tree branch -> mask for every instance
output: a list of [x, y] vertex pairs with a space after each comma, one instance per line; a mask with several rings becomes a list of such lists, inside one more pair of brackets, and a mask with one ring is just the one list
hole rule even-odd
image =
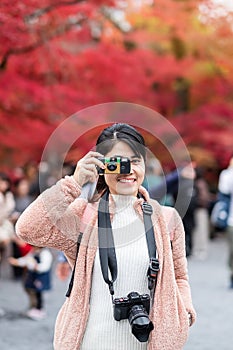
[[57, 8], [64, 6], [70, 6], [86, 1], [84, 0], [73, 0], [68, 2], [64, 1], [61, 1], [54, 4], [52, 4], [46, 7], [39, 9], [32, 13], [26, 16], [25, 17], [25, 21], [29, 23], [35, 19], [36, 19], [44, 15], [44, 14], [49, 12]]
[[88, 20], [86, 16], [82, 16], [82, 18], [80, 18], [80, 14], [77, 16], [79, 17], [75, 22], [73, 17], [71, 21], [68, 21], [62, 26], [46, 37], [47, 38], [40, 39], [36, 42], [23, 47], [16, 48], [10, 49], [6, 52], [2, 59], [0, 63], [0, 70], [2, 70], [6, 68], [7, 63], [10, 56], [14, 55], [18, 55], [30, 52], [43, 45], [47, 42], [53, 39], [62, 35], [67, 32], [74, 26], [81, 25], [84, 21]]

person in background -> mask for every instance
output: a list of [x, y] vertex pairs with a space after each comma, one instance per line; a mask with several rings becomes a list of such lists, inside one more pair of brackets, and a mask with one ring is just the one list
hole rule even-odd
[[186, 255], [187, 257], [192, 254], [193, 238], [192, 236], [195, 225], [194, 213], [197, 205], [196, 197], [197, 193], [196, 189], [194, 185], [195, 184], [196, 170], [196, 163], [192, 161], [183, 167], [184, 175], [180, 176], [175, 186], [172, 186], [170, 189], [173, 195], [175, 204], [174, 205], [176, 209], [182, 218], [183, 223], [185, 232], [185, 237]]
[[[34, 199], [29, 193], [29, 188], [30, 184], [28, 179], [24, 177], [15, 180], [14, 185], [13, 191], [15, 203], [15, 208], [11, 216], [11, 222], [15, 225], [19, 217], [22, 213]], [[31, 246], [14, 235], [12, 239], [12, 255], [15, 259], [23, 256], [27, 254], [30, 250]], [[15, 279], [22, 277], [24, 270], [22, 267], [13, 265], [13, 275]]]
[[229, 163], [228, 167], [221, 172], [219, 177], [218, 190], [224, 194], [227, 194], [231, 196], [230, 203], [229, 213], [227, 221], [227, 225], [226, 232], [229, 251], [229, 257], [228, 261], [230, 272], [230, 288], [233, 289], [233, 155], [232, 155], [229, 161]]
[[162, 174], [163, 176], [162, 166], [160, 162], [157, 158], [152, 158], [147, 160], [146, 171], [146, 181], [145, 181], [148, 191], [150, 188], [157, 187], [162, 181]]
[[[128, 124], [118, 123], [105, 128], [98, 137], [95, 151], [91, 151], [78, 161], [73, 176], [66, 176], [41, 194], [22, 214], [16, 224], [16, 230], [19, 237], [31, 244], [50, 247], [63, 251], [73, 269], [73, 285], [58, 315], [55, 328], [54, 350], [101, 350], [105, 349], [150, 350], [181, 350], [186, 342], [190, 326], [195, 322], [196, 314], [193, 306], [188, 278], [184, 231], [182, 221], [175, 209], [171, 207], [161, 206], [157, 201], [150, 199], [148, 192], [141, 186], [145, 176], [145, 165], [146, 159], [145, 140], [137, 130]], [[151, 310], [147, 313], [138, 303], [131, 311], [131, 322], [124, 314], [120, 320], [113, 312], [113, 302], [127, 295], [133, 297], [138, 294], [150, 297]], [[144, 205], [149, 205], [152, 210], [150, 230], [150, 236], [156, 241], [151, 248], [157, 247], [156, 261], [160, 267], [149, 264], [148, 247], [143, 216], [151, 214], [144, 210]], [[108, 158], [128, 159], [129, 167], [125, 173], [111, 171], [118, 168], [119, 163], [106, 165], [100, 160], [104, 157]], [[89, 201], [81, 197], [82, 189], [89, 183], [97, 183], [94, 195]], [[101, 238], [107, 233], [107, 239], [102, 242], [105, 245], [112, 235], [113, 240], [107, 250], [101, 244]], [[111, 274], [106, 279], [106, 265], [111, 263]], [[77, 259], [77, 240], [82, 237], [79, 249]], [[102, 223], [108, 223], [108, 230], [103, 229]], [[108, 261], [102, 255], [110, 254]], [[150, 280], [157, 281], [156, 288]], [[137, 297], [135, 302], [140, 303]], [[132, 325], [132, 334], [129, 330]], [[151, 273], [156, 269], [156, 274]]]
[[35, 199], [41, 193], [39, 177], [39, 166], [36, 162], [32, 161], [28, 161], [24, 166], [23, 169], [24, 175], [27, 180], [28, 180], [29, 184], [29, 195], [33, 197]]
[[35, 246], [33, 246], [30, 252], [24, 256], [17, 259], [13, 257], [8, 258], [9, 263], [15, 266], [23, 267], [26, 269], [26, 273], [24, 281], [24, 287], [27, 294], [29, 298], [29, 309], [26, 313], [26, 316], [32, 319], [39, 320], [45, 318], [46, 314], [44, 308], [43, 292], [51, 289], [51, 271], [52, 267], [53, 257], [51, 253], [48, 249]]
[[143, 185], [148, 191], [151, 197], [152, 198], [158, 200], [160, 204], [165, 205], [172, 206], [174, 203], [173, 198], [169, 191], [170, 187], [177, 183], [179, 176], [177, 171], [175, 171], [166, 175], [163, 174], [162, 166], [160, 162], [157, 158], [152, 158], [147, 161], [146, 172], [145, 181], [144, 179]]
[[208, 246], [210, 234], [210, 226], [209, 211], [209, 207], [211, 199], [211, 195], [209, 189], [208, 184], [204, 177], [203, 173], [203, 169], [197, 166], [196, 171], [195, 188], [197, 193], [196, 196], [196, 208], [194, 212], [194, 218], [195, 224], [194, 229], [192, 234], [193, 238], [193, 250], [192, 254], [196, 259], [201, 260], [206, 260], [208, 253]]
[[10, 179], [6, 173], [0, 172], [0, 262], [2, 258], [14, 235], [14, 227], [10, 219], [10, 217], [15, 207], [15, 202], [13, 194], [11, 190], [11, 183]]
[[[175, 204], [173, 196], [175, 192], [176, 196], [179, 189], [179, 182], [181, 178], [186, 179], [190, 182], [190, 186], [192, 189], [192, 184], [196, 176], [195, 170], [192, 165], [192, 162], [180, 168], [176, 169], [161, 177], [160, 181], [156, 182], [158, 183], [151, 186], [147, 188], [151, 198], [156, 199], [160, 204], [170, 206], [174, 206]], [[147, 185], [147, 181], [144, 181], [146, 187]], [[187, 203], [184, 203], [184, 207], [185, 205]]]

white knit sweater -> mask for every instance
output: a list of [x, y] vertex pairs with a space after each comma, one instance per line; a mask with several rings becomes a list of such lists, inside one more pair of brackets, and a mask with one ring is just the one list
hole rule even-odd
[[[132, 205], [136, 199], [135, 197], [123, 196], [113, 195], [116, 206], [116, 210], [112, 224], [118, 267], [118, 274], [116, 282], [114, 284], [115, 297], [127, 296], [129, 292], [135, 291], [141, 294], [148, 293], [147, 280], [146, 276], [147, 272], [149, 259], [145, 234], [144, 223], [137, 215]], [[86, 330], [80, 350], [145, 350], [147, 347], [147, 343], [141, 343], [132, 335], [130, 326], [128, 320], [115, 321], [113, 315], [113, 308], [108, 286], [104, 281], [100, 265], [99, 255], [97, 252], [95, 260], [92, 279], [92, 286], [90, 302], [90, 312]]]

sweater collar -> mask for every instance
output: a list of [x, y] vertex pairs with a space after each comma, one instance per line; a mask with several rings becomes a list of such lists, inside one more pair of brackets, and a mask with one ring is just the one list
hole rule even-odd
[[120, 199], [118, 196], [112, 195], [110, 193], [109, 200], [109, 211], [110, 215], [112, 215], [116, 212], [116, 208], [117, 204], [116, 203], [116, 199], [121, 201], [124, 204], [126, 204], [132, 201], [134, 209], [141, 218], [142, 216], [142, 209], [141, 207], [144, 201], [144, 199], [147, 201], [149, 201], [149, 195], [147, 191], [144, 187], [140, 186], [139, 189], [139, 193], [144, 197], [142, 198], [136, 198], [136, 196], [134, 201], [132, 196], [120, 196]]

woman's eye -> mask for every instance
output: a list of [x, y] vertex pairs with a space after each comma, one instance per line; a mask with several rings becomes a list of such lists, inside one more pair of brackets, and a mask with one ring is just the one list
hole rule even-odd
[[139, 159], [134, 159], [130, 161], [132, 162], [130, 163], [134, 164], [138, 164], [142, 161]]

